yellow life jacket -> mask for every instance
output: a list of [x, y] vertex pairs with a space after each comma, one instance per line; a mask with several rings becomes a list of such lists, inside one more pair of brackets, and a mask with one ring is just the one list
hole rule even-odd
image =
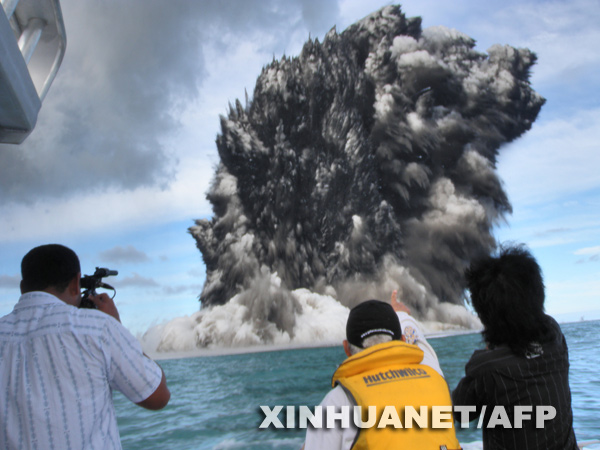
[[[401, 341], [392, 341], [370, 347], [350, 357], [342, 363], [333, 375], [332, 386], [340, 384], [362, 410], [363, 420], [367, 419], [368, 406], [376, 406], [376, 424], [367, 428], [360, 428], [351, 450], [390, 450], [394, 449], [421, 450], [460, 449], [460, 445], [456, 437], [453, 420], [449, 413], [452, 403], [447, 383], [441, 375], [429, 366], [420, 364], [423, 358], [423, 352], [418, 346], [407, 344]], [[410, 420], [411, 428], [406, 428], [409, 424], [404, 412], [406, 408], [412, 406], [417, 413], [422, 413], [421, 407], [427, 407], [427, 424], [421, 429], [414, 420]], [[434, 407], [446, 406], [447, 410], [443, 414], [450, 419], [440, 421], [451, 428], [432, 428]], [[402, 428], [396, 428], [387, 420], [379, 420], [389, 416], [389, 407], [395, 407]], [[383, 423], [389, 424], [383, 428], [376, 427]]]

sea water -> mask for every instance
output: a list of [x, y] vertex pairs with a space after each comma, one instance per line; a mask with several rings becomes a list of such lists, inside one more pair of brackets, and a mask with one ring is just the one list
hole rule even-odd
[[[330, 388], [331, 375], [346, 356], [341, 346], [165, 360], [160, 362], [166, 375], [171, 392], [171, 401], [164, 410], [156, 412], [147, 411], [130, 403], [119, 393], [114, 394], [123, 449], [145, 449], [194, 450], [199, 449], [300, 450], [306, 430], [284, 429], [258, 429], [265, 416], [259, 406], [264, 405], [308, 406], [313, 410]], [[561, 324], [569, 347], [570, 363], [570, 379], [575, 430], [578, 442], [600, 439], [598, 420], [600, 413], [600, 379], [598, 372], [600, 357], [600, 321]], [[427, 339], [436, 351], [450, 388], [454, 388], [464, 373], [464, 366], [475, 349], [482, 347], [481, 337], [478, 333]], [[474, 421], [469, 429], [457, 429], [457, 436], [465, 449], [481, 448], [481, 430], [476, 428]]]

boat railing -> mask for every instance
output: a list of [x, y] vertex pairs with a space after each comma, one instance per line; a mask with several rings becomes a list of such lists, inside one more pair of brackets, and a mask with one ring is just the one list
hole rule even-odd
[[66, 33], [59, 0], [1, 0], [4, 15], [0, 12], [0, 92], [0, 142], [19, 143], [31, 132], [37, 120], [37, 115], [62, 62], [66, 48]]

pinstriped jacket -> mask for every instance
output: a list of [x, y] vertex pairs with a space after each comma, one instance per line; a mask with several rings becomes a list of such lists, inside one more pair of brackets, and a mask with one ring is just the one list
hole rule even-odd
[[[542, 344], [536, 353], [528, 357], [515, 355], [508, 347], [501, 346], [488, 350], [476, 350], [465, 367], [465, 374], [451, 395], [454, 405], [475, 405], [479, 416], [485, 405], [485, 411], [482, 423], [484, 450], [514, 449], [525, 450], [572, 450], [578, 449], [573, 428], [573, 417], [571, 405], [571, 395], [568, 376], [569, 364], [567, 344], [558, 324], [550, 317], [554, 331], [554, 340]], [[493, 428], [488, 428], [490, 414], [496, 405], [502, 406], [512, 427], [497, 426]], [[556, 411], [556, 417], [544, 423], [543, 428], [536, 428], [535, 416], [536, 406], [553, 406]], [[514, 426], [514, 408], [517, 405], [532, 407], [532, 420], [525, 420], [519, 428]]]

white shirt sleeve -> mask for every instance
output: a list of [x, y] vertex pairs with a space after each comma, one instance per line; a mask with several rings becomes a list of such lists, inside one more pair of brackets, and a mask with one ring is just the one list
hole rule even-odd
[[401, 324], [403, 334], [407, 343], [417, 345], [424, 353], [422, 364], [430, 366], [435, 370], [443, 377], [444, 375], [439, 363], [436, 353], [426, 339], [417, 320], [405, 312], [397, 312], [397, 314]]
[[138, 403], [147, 399], [158, 387], [162, 378], [162, 371], [156, 363], [144, 355], [140, 344], [118, 321], [108, 321], [106, 341], [108, 345], [109, 355], [108, 379], [111, 387], [123, 393], [131, 402]]
[[[338, 385], [329, 392], [324, 398], [320, 404], [323, 413], [322, 428], [314, 428], [309, 425], [307, 429], [304, 450], [350, 450], [355, 439], [357, 430], [353, 422], [353, 412], [352, 408], [354, 405], [340, 385]], [[344, 428], [340, 427], [339, 421], [334, 422], [337, 426], [333, 428], [327, 428], [326, 411], [328, 406], [335, 407], [336, 412], [340, 412], [340, 407], [346, 405], [350, 407], [350, 427]]]

